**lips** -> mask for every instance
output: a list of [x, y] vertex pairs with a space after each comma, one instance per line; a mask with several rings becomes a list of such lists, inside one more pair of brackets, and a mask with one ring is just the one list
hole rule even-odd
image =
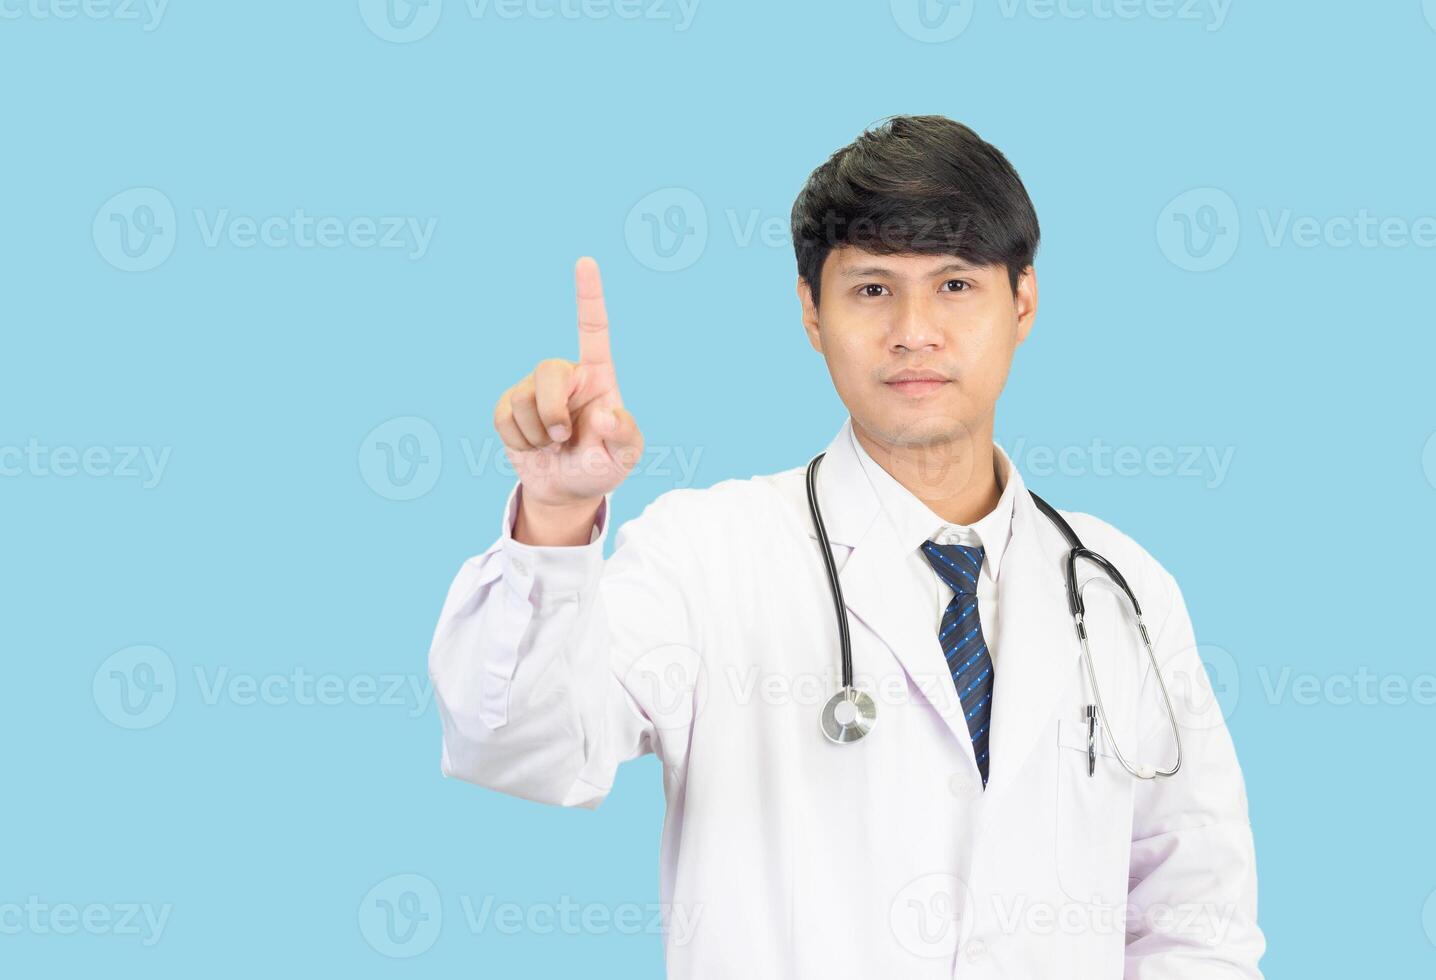
[[896, 373], [885, 382], [889, 388], [907, 395], [924, 395], [937, 390], [948, 383], [948, 379], [934, 371], [920, 370], [905, 370]]
[[935, 391], [948, 383], [945, 379], [912, 379], [910, 380], [899, 380], [886, 382], [889, 388], [909, 395], [922, 395]]

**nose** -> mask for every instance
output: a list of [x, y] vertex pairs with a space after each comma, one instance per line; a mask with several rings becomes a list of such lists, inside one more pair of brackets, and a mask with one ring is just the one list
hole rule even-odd
[[903, 299], [894, 312], [890, 328], [890, 347], [895, 351], [935, 350], [942, 345], [942, 332], [936, 320], [915, 297], [910, 296]]

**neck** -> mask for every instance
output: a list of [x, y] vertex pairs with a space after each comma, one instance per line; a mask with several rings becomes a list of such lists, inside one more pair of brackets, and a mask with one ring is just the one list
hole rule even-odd
[[1002, 487], [997, 478], [992, 438], [993, 423], [991, 417], [958, 440], [920, 445], [893, 444], [874, 436], [853, 420], [854, 435], [867, 453], [890, 475], [946, 522], [963, 525], [973, 524], [994, 510], [1001, 495]]

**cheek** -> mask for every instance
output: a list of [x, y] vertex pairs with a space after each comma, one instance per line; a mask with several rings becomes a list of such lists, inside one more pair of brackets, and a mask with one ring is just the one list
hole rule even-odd
[[990, 314], [969, 323], [966, 328], [958, 333], [956, 342], [964, 357], [971, 365], [982, 367], [987, 374], [995, 365], [1001, 365], [1010, 360], [1015, 342], [1015, 324], [1010, 316], [995, 311]]
[[972, 374], [975, 389], [984, 403], [994, 401], [1004, 388], [1012, 357], [1012, 347], [1006, 336], [994, 336], [982, 348], [972, 366]]
[[839, 326], [829, 327], [825, 325], [824, 332], [823, 349], [833, 374], [847, 378], [858, 377], [866, 373], [870, 373], [874, 357], [874, 349], [870, 337], [863, 331], [843, 328]]
[[952, 390], [952, 397], [961, 403], [975, 409], [995, 401], [1003, 388], [1010, 357], [1009, 343], [1001, 329], [990, 323], [976, 323], [969, 321], [960, 329], [955, 329], [948, 337], [948, 357], [943, 360], [954, 369], [961, 383]]

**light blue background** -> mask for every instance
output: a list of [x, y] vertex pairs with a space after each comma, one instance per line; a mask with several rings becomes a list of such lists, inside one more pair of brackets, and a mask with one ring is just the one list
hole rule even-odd
[[[884, 114], [935, 111], [965, 121], [1009, 155], [1032, 193], [1042, 222], [1040, 315], [999, 407], [998, 436], [1047, 499], [1106, 518], [1145, 545], [1177, 576], [1223, 692], [1250, 791], [1270, 976], [1428, 976], [1436, 959], [1431, 598], [1436, 465], [1431, 242], [1436, 13], [1420, 3], [1136, 5], [1137, 17], [1106, 16], [1112, 0], [1073, 0], [1066, 9], [966, 0], [923, 29], [912, 4], [701, 3], [686, 30], [672, 18], [538, 16], [554, 2], [474, 18], [461, 0], [420, 12], [408, 40], [368, 4], [172, 0], [157, 22], [95, 7], [63, 20], [64, 0], [1, 0], [3, 381], [0, 385], [4, 786], [0, 903], [171, 907], [159, 938], [103, 927], [60, 935], [53, 914], [0, 933], [0, 971], [8, 975], [566, 975], [660, 976], [661, 938], [643, 931], [470, 928], [464, 902], [539, 910], [566, 900], [607, 915], [656, 902], [661, 789], [652, 758], [630, 764], [596, 813], [543, 808], [443, 778], [424, 658], [443, 594], [460, 563], [493, 541], [511, 476], [495, 466], [490, 414], [500, 392], [544, 356], [576, 356], [571, 264], [589, 253], [603, 266], [620, 381], [649, 443], [697, 459], [694, 485], [799, 465], [831, 438], [844, 414], [798, 320], [786, 215], [808, 171]], [[306, 215], [435, 222], [426, 253], [366, 246], [362, 223], [338, 247], [238, 245], [203, 234], [226, 210], [230, 219]], [[1093, 443], [1231, 455], [1225, 471], [1109, 473]], [[619, 521], [683, 480], [674, 459], [651, 458], [614, 498]], [[1308, 242], [1265, 223], [1355, 219], [1364, 211], [1408, 238], [1350, 244], [1337, 224]], [[395, 900], [422, 913], [408, 945], [389, 946], [383, 916]], [[315, 704], [288, 683], [300, 672], [347, 686], [338, 704]], [[676, 204], [694, 235], [654, 243], [644, 233]], [[1339, 685], [1364, 673], [1401, 690], [1362, 704]], [[167, 455], [162, 472], [122, 465], [127, 446]], [[158, 666], [159, 699], [120, 701]], [[1301, 698], [1290, 685], [1304, 676], [1339, 695]], [[139, 250], [142, 204], [162, 232]], [[393, 678], [422, 689], [378, 703]], [[246, 704], [244, 678], [268, 684], [268, 695]]]

